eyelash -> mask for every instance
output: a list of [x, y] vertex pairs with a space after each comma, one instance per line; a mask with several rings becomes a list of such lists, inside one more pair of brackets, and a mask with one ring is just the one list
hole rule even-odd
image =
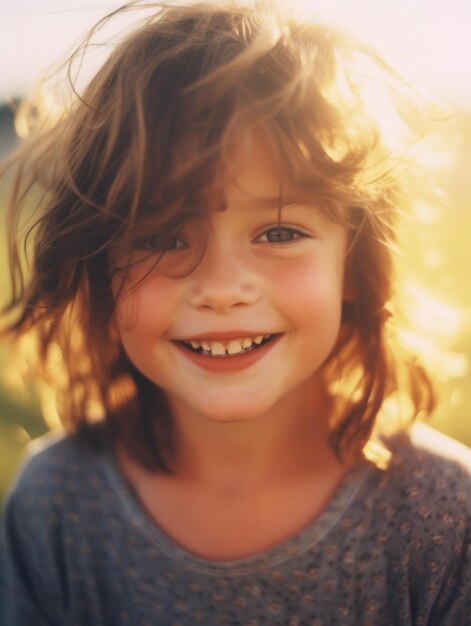
[[[262, 234], [256, 237], [255, 241], [261, 243], [279, 246], [291, 245], [301, 239], [305, 239], [310, 236], [305, 233], [295, 228], [284, 226], [276, 226], [264, 230]], [[177, 244], [180, 243], [184, 245], [170, 247], [170, 246], [165, 247], [165, 241], [157, 236], [138, 241], [135, 246], [138, 249], [150, 252], [164, 252], [184, 249], [189, 248], [185, 241], [176, 235], [174, 235], [167, 240], [167, 244], [173, 243]], [[287, 234], [291, 237], [285, 240], [271, 241], [267, 240], [262, 242], [259, 240], [263, 237], [273, 232], [285, 235]], [[151, 245], [157, 241], [157, 246]]]
[[272, 241], [267, 241], [262, 243], [265, 243], [280, 246], [293, 244], [294, 243], [301, 239], [305, 239], [309, 237], [306, 233], [295, 228], [284, 226], [278, 226], [266, 229], [257, 239], [258, 240], [269, 233], [277, 232], [286, 234], [287, 233], [292, 236], [289, 240]]
[[[182, 249], [184, 249], [188, 247], [186, 243], [177, 235], [173, 235], [166, 240], [158, 236], [151, 237], [144, 239], [140, 240], [133, 246], [137, 249], [142, 250], [149, 252], [164, 252]], [[175, 247], [171, 247], [167, 245], [175, 242], [180, 242], [184, 244], [183, 246]], [[153, 243], [157, 243], [157, 245], [152, 245]]]

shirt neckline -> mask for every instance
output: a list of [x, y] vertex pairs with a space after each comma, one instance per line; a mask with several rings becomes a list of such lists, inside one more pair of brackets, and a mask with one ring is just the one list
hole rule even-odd
[[104, 458], [105, 471], [114, 491], [117, 495], [126, 517], [131, 526], [144, 534], [146, 539], [172, 560], [180, 562], [185, 568], [210, 575], [246, 576], [257, 571], [269, 569], [300, 556], [319, 542], [337, 525], [349, 507], [373, 468], [369, 466], [359, 465], [349, 470], [320, 514], [304, 528], [290, 538], [275, 546], [256, 554], [232, 560], [211, 560], [196, 556], [178, 544], [165, 533], [151, 517], [133, 491], [118, 466], [111, 450], [108, 450]]

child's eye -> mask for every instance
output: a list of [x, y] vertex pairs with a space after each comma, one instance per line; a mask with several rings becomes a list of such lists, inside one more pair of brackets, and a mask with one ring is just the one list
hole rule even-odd
[[153, 252], [155, 251], [160, 252], [164, 252], [172, 250], [183, 249], [187, 247], [186, 243], [179, 237], [175, 235], [166, 237], [160, 236], [155, 236], [142, 239], [136, 242], [135, 248], [142, 250]]
[[257, 242], [280, 244], [289, 244], [301, 238], [306, 238], [308, 235], [294, 228], [278, 226], [268, 229], [257, 238]]

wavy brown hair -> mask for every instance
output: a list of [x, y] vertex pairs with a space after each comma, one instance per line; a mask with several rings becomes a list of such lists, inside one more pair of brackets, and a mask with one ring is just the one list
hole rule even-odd
[[[348, 400], [331, 425], [331, 444], [340, 456], [358, 456], [367, 444], [384, 401], [400, 391], [411, 399], [410, 419], [432, 410], [435, 401], [432, 386], [420, 364], [395, 343], [390, 322], [397, 219], [411, 201], [410, 186], [404, 194], [406, 178], [413, 172], [409, 115], [415, 113], [407, 86], [374, 52], [332, 27], [288, 16], [273, 1], [250, 6], [227, 2], [216, 7], [208, 3], [185, 6], [146, 5], [146, 18], [115, 47], [87, 87], [53, 120], [41, 116], [37, 105], [25, 109], [33, 132], [3, 169], [14, 170], [10, 206], [12, 298], [4, 311], [4, 336], [34, 338], [35, 371], [55, 389], [60, 417], [67, 429], [86, 431], [97, 416], [121, 434], [130, 451], [146, 465], [166, 469], [166, 452], [171, 444], [171, 424], [163, 395], [128, 360], [112, 323], [115, 305], [110, 281], [116, 273], [114, 250], [130, 244], [137, 226], [149, 215], [159, 216], [163, 235], [174, 232], [194, 207], [206, 206], [231, 175], [231, 148], [243, 129], [263, 129], [289, 180], [351, 232], [345, 272], [353, 300], [344, 304], [342, 330], [337, 347], [322, 368], [327, 386]], [[391, 144], [390, 116], [408, 141]], [[69, 69], [91, 46], [89, 37], [69, 60]], [[29, 225], [24, 243], [15, 232], [26, 214]], [[24, 244], [31, 265], [25, 270], [20, 247]], [[119, 11], [138, 10], [134, 4]]]

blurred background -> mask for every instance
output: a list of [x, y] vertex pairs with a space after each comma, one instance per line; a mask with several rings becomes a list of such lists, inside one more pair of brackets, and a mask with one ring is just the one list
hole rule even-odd
[[[471, 38], [468, 33], [471, 22], [471, 2], [467, 0], [296, 0], [298, 10], [342, 25], [366, 39], [378, 49], [392, 65], [409, 80], [420, 85], [450, 110], [438, 133], [455, 148], [443, 175], [446, 193], [439, 210], [424, 206], [416, 220], [410, 223], [405, 250], [400, 262], [408, 277], [405, 286], [413, 323], [423, 333], [411, 340], [427, 345], [427, 337], [436, 338], [441, 347], [441, 351], [425, 350], [425, 357], [440, 385], [441, 401], [431, 423], [438, 429], [471, 446], [471, 377], [468, 364], [471, 360], [471, 86]], [[98, 19], [119, 6], [122, 2], [85, 0], [0, 0], [0, 159], [9, 154], [16, 142], [12, 111], [18, 102], [35, 88], [40, 77], [71, 50], [81, 37]], [[7, 386], [7, 378], [0, 374], [0, 506], [17, 470], [26, 444], [48, 430], [33, 390], [20, 393]], [[5, 204], [9, 184], [4, 181], [0, 186], [0, 305], [8, 299], [8, 284], [6, 267]], [[5, 348], [0, 346], [0, 367], [3, 374], [7, 371], [9, 356]]]

